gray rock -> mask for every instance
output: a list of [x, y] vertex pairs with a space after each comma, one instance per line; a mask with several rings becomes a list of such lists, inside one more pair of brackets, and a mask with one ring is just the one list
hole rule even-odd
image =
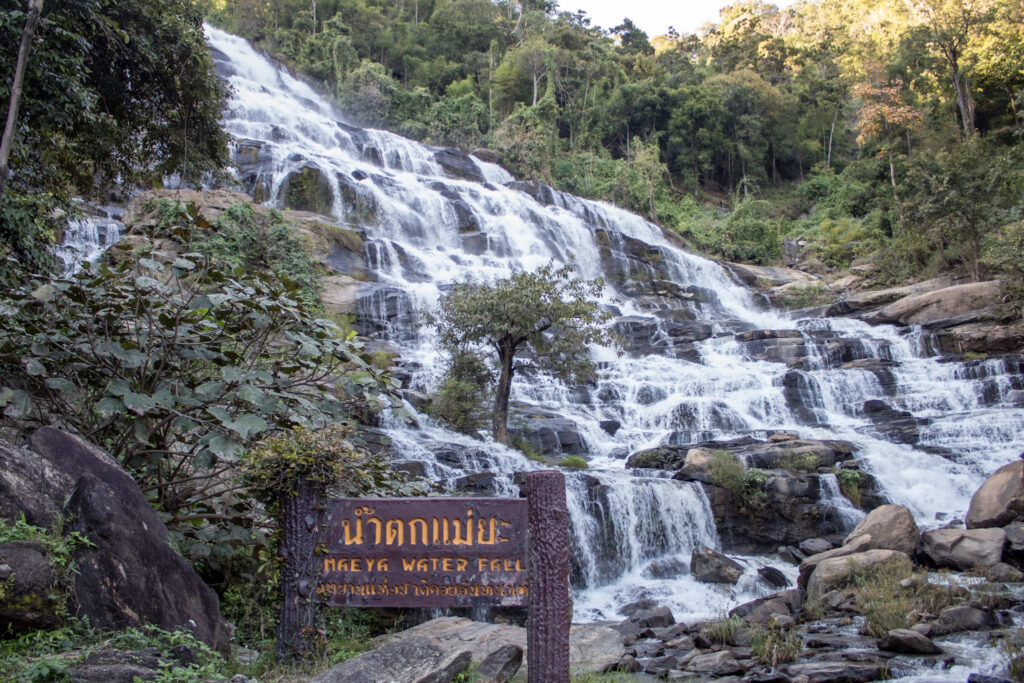
[[783, 572], [776, 568], [769, 566], [758, 568], [757, 572], [760, 578], [770, 585], [774, 587], [783, 589], [789, 587], [789, 582]]
[[722, 676], [739, 673], [744, 670], [731, 651], [725, 650], [722, 651], [698, 655], [685, 664], [685, 670], [717, 676]]
[[1005, 531], [997, 528], [980, 528], [976, 529], [938, 529], [925, 532], [921, 537], [921, 552], [939, 567], [948, 567], [964, 570], [982, 567], [990, 567], [1000, 562], [1005, 540]]
[[883, 563], [897, 563], [906, 567], [908, 571], [912, 568], [911, 560], [904, 554], [897, 551], [880, 549], [873, 549], [853, 554], [827, 559], [817, 564], [807, 583], [807, 596], [812, 597], [819, 597], [843, 583], [852, 572]]
[[943, 610], [939, 615], [938, 619], [930, 624], [931, 628], [930, 635], [936, 637], [963, 631], [976, 630], [982, 630], [995, 625], [995, 620], [989, 612], [969, 605], [961, 605]]
[[800, 679], [808, 683], [866, 683], [870, 681], [881, 679], [887, 671], [886, 663], [879, 661], [855, 662], [837, 661], [818, 661], [814, 662], [803, 662], [791, 665], [786, 668], [786, 673], [794, 679], [798, 677], [807, 677]]
[[754, 624], [763, 624], [772, 619], [777, 620], [781, 617], [790, 617], [800, 610], [802, 606], [802, 593], [796, 589], [791, 589], [743, 603], [735, 607], [729, 612], [730, 616], [739, 616], [749, 623]]
[[966, 525], [968, 529], [995, 527], [999, 527], [1024, 518], [1024, 461], [1016, 460], [1000, 468], [985, 480], [973, 496], [967, 514]]
[[723, 554], [705, 546], [699, 546], [692, 551], [690, 567], [691, 573], [696, 580], [708, 583], [725, 583], [734, 584], [738, 581], [744, 570], [742, 566]]
[[425, 637], [415, 636], [396, 641], [391, 641], [372, 651], [361, 654], [334, 667], [323, 674], [312, 679], [311, 683], [447, 683], [469, 668], [472, 658], [469, 650], [445, 650], [433, 644]]
[[21, 633], [38, 629], [52, 629], [64, 622], [60, 615], [65, 602], [59, 590], [54, 590], [56, 574], [50, 564], [46, 548], [40, 544], [28, 542], [10, 542], [0, 545], [0, 591], [4, 598], [0, 603], [0, 633]]
[[848, 542], [860, 535], [867, 534], [872, 538], [868, 548], [896, 550], [911, 556], [915, 553], [920, 536], [920, 531], [909, 510], [902, 505], [883, 505], [871, 511], [855, 528], [847, 537], [844, 542]]
[[452, 148], [444, 148], [436, 152], [434, 156], [435, 161], [451, 176], [479, 182], [483, 182], [484, 178], [480, 169], [469, 155], [459, 150]]
[[999, 562], [988, 569], [986, 575], [989, 581], [999, 583], [1015, 583], [1024, 581], [1024, 573], [1012, 566], [1004, 562]]
[[824, 538], [812, 538], [802, 541], [799, 545], [799, 550], [807, 556], [819, 554], [833, 549], [833, 544]]
[[597, 624], [583, 624], [570, 627], [570, 670], [576, 674], [600, 673], [613, 667], [625, 653], [625, 648], [618, 632], [613, 629]]
[[664, 606], [659, 606], [652, 609], [634, 612], [630, 617], [631, 622], [641, 627], [649, 627], [653, 628], [670, 626], [677, 623], [670, 609]]
[[475, 674], [478, 678], [489, 683], [505, 683], [512, 678], [522, 665], [523, 657], [523, 648], [512, 644], [506, 644], [484, 658], [476, 669]]
[[618, 609], [619, 613], [630, 617], [640, 612], [647, 611], [657, 608], [658, 604], [657, 601], [653, 599], [648, 598], [625, 604]]
[[[48, 526], [59, 511], [66, 516], [65, 532], [79, 532], [95, 545], [78, 548], [75, 553], [74, 594], [77, 615], [87, 617], [94, 628], [113, 629], [150, 624], [169, 630], [189, 629], [201, 640], [220, 650], [228, 648], [229, 627], [221, 618], [216, 594], [200, 579], [189, 563], [171, 548], [166, 528], [136, 483], [108, 454], [81, 439], [49, 427], [38, 430], [29, 440], [28, 449], [16, 449], [0, 442], [0, 510], [6, 511], [22, 503], [27, 518], [33, 524]], [[39, 478], [22, 479], [27, 475]]]
[[928, 655], [941, 653], [943, 651], [931, 639], [916, 631], [908, 629], [896, 629], [887, 631], [887, 635], [878, 641], [878, 649], [902, 653]]

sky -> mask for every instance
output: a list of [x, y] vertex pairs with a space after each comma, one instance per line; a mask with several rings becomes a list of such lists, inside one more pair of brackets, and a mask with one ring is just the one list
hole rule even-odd
[[[632, 0], [625, 2], [618, 0], [560, 0], [558, 4], [560, 10], [573, 12], [579, 9], [585, 10], [594, 24], [606, 29], [619, 25], [624, 17], [628, 17], [651, 37], [667, 33], [668, 26], [672, 26], [680, 33], [693, 33], [706, 22], [717, 22], [720, 8], [732, 4], [736, 0]], [[791, 4], [792, 0], [775, 1], [775, 5], [782, 6]]]

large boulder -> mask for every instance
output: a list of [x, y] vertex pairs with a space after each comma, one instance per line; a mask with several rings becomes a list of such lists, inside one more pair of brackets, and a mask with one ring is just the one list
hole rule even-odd
[[51, 565], [47, 550], [41, 544], [20, 541], [0, 544], [0, 600], [0, 633], [19, 633], [37, 629], [55, 628], [62, 623], [63, 600], [59, 590], [57, 574]]
[[807, 583], [807, 597], [820, 597], [829, 591], [843, 584], [852, 573], [866, 569], [882, 563], [890, 563], [905, 566], [908, 571], [913, 567], [908, 555], [897, 551], [881, 549], [874, 549], [850, 555], [828, 559], [818, 563]]
[[[402, 641], [412, 638], [420, 638], [445, 653], [468, 651], [471, 660], [481, 662], [510, 645], [520, 648], [526, 653], [526, 629], [508, 624], [491, 624], [473, 621], [462, 617], [440, 617], [390, 636], [390, 641]], [[573, 625], [570, 630], [570, 669], [575, 674], [598, 673], [616, 664], [626, 651], [618, 631], [597, 624]], [[360, 679], [333, 678], [322, 682]], [[413, 680], [408, 678], [398, 677], [390, 680]]]
[[912, 556], [916, 550], [920, 535], [920, 531], [910, 511], [902, 505], [889, 504], [878, 507], [870, 512], [845, 539], [844, 543], [848, 543], [856, 537], [866, 534], [870, 536], [868, 548], [896, 550]]
[[432, 643], [422, 635], [389, 642], [374, 650], [361, 654], [338, 665], [326, 672], [312, 679], [311, 683], [384, 683], [399, 681], [411, 683], [448, 683], [469, 668], [472, 658], [468, 649], [458, 649], [446, 650]]
[[987, 528], [983, 529], [938, 529], [925, 532], [921, 538], [921, 552], [939, 567], [947, 567], [963, 570], [992, 566], [1000, 562], [1006, 535], [1004, 529]]
[[93, 627], [113, 629], [151, 624], [169, 630], [186, 629], [216, 649], [226, 649], [230, 638], [229, 626], [221, 619], [216, 594], [199, 578], [189, 563], [171, 548], [167, 530], [134, 480], [107, 453], [75, 436], [48, 427], [35, 432], [25, 450], [0, 442], [0, 514], [12, 521], [21, 512], [32, 525], [52, 526], [60, 513], [65, 518], [64, 531], [81, 533], [92, 545], [79, 547], [74, 554], [73, 612], [87, 618]]
[[742, 566], [725, 555], [705, 546], [700, 546], [693, 550], [691, 556], [691, 574], [696, 580], [708, 583], [723, 583], [736, 584], [744, 570]]
[[799, 565], [798, 586], [805, 589], [809, 578], [819, 564], [827, 560], [857, 554], [871, 549], [871, 537], [863, 534], [847, 541], [843, 546], [822, 552], [806, 557]]
[[910, 325], [938, 325], [943, 321], [954, 320], [969, 322], [964, 317], [976, 312], [983, 312], [999, 301], [1002, 293], [1002, 281], [990, 281], [959, 284], [937, 290], [912, 294], [887, 305], [872, 313], [861, 317], [865, 320], [874, 324], [883, 323]]
[[289, 173], [282, 182], [279, 192], [278, 199], [285, 208], [306, 211], [324, 215], [331, 215], [334, 202], [332, 185], [325, 173], [315, 166], [308, 165]]
[[1024, 461], [1017, 460], [1000, 468], [990, 475], [972, 497], [966, 519], [966, 527], [970, 529], [1005, 526], [1024, 517]]

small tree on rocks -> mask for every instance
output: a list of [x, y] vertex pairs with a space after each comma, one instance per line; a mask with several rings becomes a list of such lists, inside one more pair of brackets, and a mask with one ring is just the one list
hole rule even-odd
[[516, 372], [527, 366], [515, 362], [516, 356], [528, 348], [533, 351], [533, 364], [567, 378], [578, 378], [593, 370], [585, 351], [590, 343], [606, 341], [607, 337], [600, 325], [604, 318], [595, 301], [603, 285], [601, 281], [587, 282], [574, 278], [572, 266], [557, 268], [549, 265], [530, 273], [519, 273], [493, 283], [485, 284], [469, 281], [455, 285], [451, 292], [442, 298], [431, 319], [438, 331], [440, 345], [456, 359], [463, 353], [491, 349], [496, 354], [498, 377], [493, 403], [492, 418], [493, 438], [508, 445], [507, 413], [512, 379]]

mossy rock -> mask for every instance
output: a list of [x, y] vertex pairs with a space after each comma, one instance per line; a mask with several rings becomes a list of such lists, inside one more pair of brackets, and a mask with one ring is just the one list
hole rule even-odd
[[307, 166], [289, 173], [282, 183], [279, 196], [282, 205], [286, 208], [311, 212], [323, 215], [331, 215], [333, 207], [333, 190], [327, 177], [317, 167]]
[[22, 541], [0, 544], [0, 632], [20, 633], [38, 629], [53, 629], [63, 624], [63, 615], [66, 611], [66, 597], [57, 586], [57, 574], [51, 565], [46, 548], [41, 544]]

